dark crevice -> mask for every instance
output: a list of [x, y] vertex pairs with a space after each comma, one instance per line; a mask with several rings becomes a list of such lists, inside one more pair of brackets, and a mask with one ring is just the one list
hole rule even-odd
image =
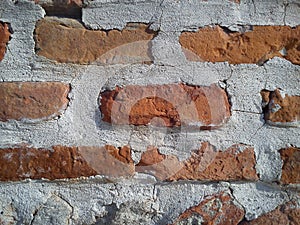
[[61, 6], [57, 6], [53, 5], [55, 6], [45, 6], [43, 7], [45, 11], [47, 16], [51, 16], [67, 18], [77, 19], [81, 21], [82, 15], [82, 11], [81, 7], [75, 6], [65, 6], [67, 7]]

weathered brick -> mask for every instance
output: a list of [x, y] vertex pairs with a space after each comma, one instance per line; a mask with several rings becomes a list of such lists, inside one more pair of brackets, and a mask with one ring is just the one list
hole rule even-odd
[[[196, 32], [183, 32], [180, 37], [180, 42], [183, 48], [187, 49], [199, 56], [200, 60], [215, 62], [227, 61], [232, 64], [247, 63], [255, 63], [260, 64], [276, 56], [285, 58], [295, 64], [300, 64], [300, 26], [293, 28], [286, 26], [253, 26], [253, 30], [244, 33], [236, 32], [229, 32], [223, 29], [219, 26], [213, 27], [205, 27]], [[191, 61], [196, 59], [190, 58]]]
[[244, 221], [239, 224], [241, 225], [267, 225], [272, 224], [277, 225], [281, 224], [298, 225], [300, 224], [300, 209], [297, 205], [296, 203], [291, 201], [279, 206], [274, 210], [268, 213], [262, 215], [256, 219], [249, 221]]
[[173, 225], [190, 224], [206, 224], [211, 225], [215, 224], [222, 225], [236, 225], [243, 219], [244, 215], [244, 210], [238, 206], [235, 205], [232, 198], [229, 194], [225, 193], [220, 193], [220, 194], [213, 196], [206, 197], [203, 201], [201, 201], [199, 205], [191, 207], [180, 215], [178, 219], [176, 219]]
[[243, 145], [234, 145], [225, 151], [217, 151], [213, 146], [206, 142], [202, 144], [200, 149], [192, 153], [190, 158], [183, 162], [179, 162], [177, 158], [173, 156], [168, 156], [160, 154], [156, 148], [149, 148], [146, 152], [142, 154], [140, 162], [136, 165], [136, 171], [139, 172], [149, 173], [161, 180], [165, 179], [171, 181], [190, 179], [188, 180], [217, 180], [215, 181], [223, 180], [227, 181], [232, 180], [257, 180], [258, 178], [255, 168], [256, 163], [254, 149], [251, 147]]
[[176, 126], [194, 126], [203, 129], [210, 129], [221, 125], [229, 119], [230, 115], [230, 105], [225, 91], [216, 85], [206, 86], [193, 86], [182, 84], [168, 84], [164, 85], [151, 85], [147, 86], [129, 85], [123, 88], [117, 87], [113, 90], [107, 91], [100, 93], [100, 109], [103, 115], [103, 121], [116, 124], [146, 125], [150, 123], [155, 125], [171, 127]]
[[290, 96], [286, 94], [281, 93], [280, 90], [276, 89], [275, 91], [269, 91], [265, 90], [261, 91], [262, 99], [263, 99], [264, 115], [265, 120], [271, 124], [278, 125], [290, 126], [294, 126], [299, 125], [300, 115], [300, 96]]
[[96, 61], [103, 63], [110, 63], [114, 60], [119, 60], [115, 63], [123, 63], [135, 61], [142, 62], [146, 61], [147, 62], [152, 61], [152, 57], [149, 51], [149, 41], [155, 36], [155, 32], [149, 31], [147, 25], [143, 24], [128, 24], [126, 28], [121, 31], [116, 30], [104, 31], [95, 31], [84, 28], [77, 20], [69, 19], [61, 19], [48, 17], [37, 22], [35, 31], [36, 49], [37, 54], [62, 63], [72, 63], [87, 64]]
[[10, 38], [10, 34], [8, 24], [4, 23], [3, 24], [0, 20], [0, 62], [4, 57], [4, 55], [6, 51], [6, 46]]
[[281, 179], [281, 183], [286, 184], [296, 183], [300, 183], [300, 150], [299, 148], [291, 147], [289, 148], [288, 148], [280, 150], [281, 158], [283, 161], [282, 174]]
[[75, 147], [55, 146], [50, 149], [38, 148], [40, 149], [23, 147], [21, 148], [14, 148], [0, 149], [0, 181], [14, 181], [28, 178], [35, 179], [39, 179], [43, 178], [51, 180], [57, 179], [85, 177], [97, 175], [105, 175], [110, 177], [127, 176], [132, 175], [134, 171], [134, 168], [130, 150], [128, 147], [116, 148], [112, 146], [96, 147]]
[[57, 82], [4, 82], [0, 84], [0, 121], [7, 121], [11, 119], [17, 120], [28, 119], [32, 120], [37, 119], [41, 120], [53, 118], [61, 114], [65, 110], [67, 106], [69, 101], [67, 97], [69, 90], [70, 90], [69, 85]]

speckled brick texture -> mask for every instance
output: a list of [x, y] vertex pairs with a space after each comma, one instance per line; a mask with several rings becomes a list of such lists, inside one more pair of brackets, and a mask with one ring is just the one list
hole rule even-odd
[[65, 225], [120, 224], [179, 225], [208, 224], [212, 225], [277, 224], [300, 224], [299, 162], [300, 135], [299, 113], [300, 109], [300, 6], [297, 0], [262, 1], [252, 0], [146, 0], [0, 0], [0, 224]]

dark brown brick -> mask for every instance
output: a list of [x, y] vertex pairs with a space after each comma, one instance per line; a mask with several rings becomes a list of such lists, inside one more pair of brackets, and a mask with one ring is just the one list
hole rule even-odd
[[140, 62], [147, 62], [152, 61], [152, 57], [149, 51], [149, 42], [155, 35], [155, 33], [148, 30], [148, 26], [144, 24], [137, 24], [133, 23], [128, 25], [124, 30], [96, 31], [85, 29], [77, 20], [67, 19], [55, 19], [50, 17], [41, 20], [37, 23], [35, 31], [36, 47], [37, 54], [56, 61], [64, 63], [72, 63], [87, 64], [96, 61], [103, 63], [113, 63], [116, 57], [117, 63]]
[[182, 84], [167, 84], [165, 85], [153, 85], [145, 86], [129, 85], [123, 88], [116, 87], [113, 91], [105, 91], [100, 94], [100, 109], [103, 115], [103, 121], [115, 124], [149, 125], [149, 123], [160, 126], [172, 127], [181, 126], [192, 126], [203, 129], [209, 129], [220, 126], [228, 120], [230, 116], [230, 107], [226, 92], [215, 84], [207, 87], [201, 86], [193, 86]]
[[[207, 27], [201, 28], [196, 32], [183, 32], [180, 37], [181, 46], [199, 56], [199, 60], [214, 62], [220, 62], [227, 61], [232, 64], [247, 63], [255, 63], [260, 64], [276, 56], [285, 58], [295, 64], [300, 64], [300, 50], [299, 52], [300, 44], [300, 26], [293, 28], [286, 26], [253, 26], [253, 30], [243, 33], [226, 31], [219, 26]], [[190, 60], [195, 61], [195, 57], [189, 57]], [[187, 57], [191, 55], [187, 53]]]
[[300, 183], [300, 150], [299, 148], [291, 147], [289, 148], [288, 148], [280, 150], [281, 158], [283, 161], [282, 174], [281, 179], [281, 183], [286, 184], [293, 184]]
[[41, 120], [50, 119], [62, 114], [62, 113], [66, 108], [69, 101], [67, 97], [70, 89], [69, 85], [57, 82], [4, 82], [0, 84], [0, 121], [31, 119], [31, 120], [36, 119]]
[[3, 24], [0, 20], [0, 62], [4, 57], [4, 55], [6, 51], [6, 46], [8, 42], [10, 39], [10, 34], [8, 24], [4, 23]]
[[13, 181], [22, 180], [27, 178], [34, 179], [39, 179], [43, 178], [51, 180], [67, 178], [72, 178], [85, 177], [97, 175], [105, 175], [110, 177], [128, 176], [134, 174], [134, 166], [131, 157], [130, 149], [128, 147], [116, 148], [112, 146], [96, 147], [75, 147], [55, 146], [50, 149], [37, 148], [29, 148], [25, 147], [19, 148], [14, 148], [0, 149], [0, 181]]

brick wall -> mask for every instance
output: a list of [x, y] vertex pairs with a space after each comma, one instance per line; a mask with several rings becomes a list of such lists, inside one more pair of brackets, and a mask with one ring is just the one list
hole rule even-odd
[[255, 1], [148, 0], [123, 1], [107, 0], [1, 0], [0, 8], [0, 224], [233, 224], [298, 224], [300, 220], [300, 55], [300, 4], [297, 0]]

